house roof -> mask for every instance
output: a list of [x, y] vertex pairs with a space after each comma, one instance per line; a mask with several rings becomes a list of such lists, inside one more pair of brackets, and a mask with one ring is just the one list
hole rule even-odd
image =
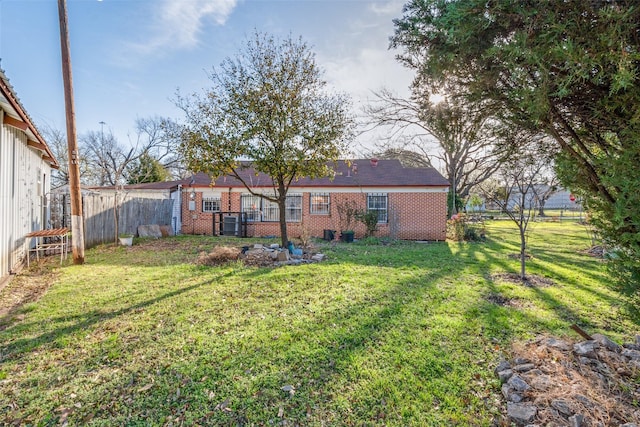
[[[405, 187], [448, 187], [449, 183], [435, 168], [416, 168], [404, 167], [399, 160], [378, 160], [376, 165], [369, 159], [355, 159], [348, 163], [344, 161], [339, 161], [332, 165], [336, 175], [332, 180], [328, 177], [312, 179], [305, 177], [293, 182], [291, 187]], [[265, 174], [256, 172], [251, 168], [241, 170], [241, 176], [246, 182], [255, 187], [272, 187], [272, 180]], [[203, 173], [198, 173], [180, 182], [185, 187], [208, 187], [212, 184], [210, 177]], [[218, 187], [244, 187], [241, 181], [229, 176], [216, 178], [214, 186]]]
[[[177, 188], [177, 186], [184, 181], [180, 180], [178, 181], [166, 181], [149, 183], [131, 184], [127, 184], [122, 187], [122, 189], [127, 190], [173, 190]], [[115, 186], [105, 186], [99, 187], [97, 186], [87, 187], [92, 190], [115, 190]]]
[[0, 67], [0, 107], [5, 113], [4, 124], [17, 128], [24, 132], [27, 136], [27, 145], [41, 152], [44, 160], [50, 163], [51, 167], [58, 169], [59, 165], [50, 148], [35, 126], [32, 120], [21, 103], [3, 70]]

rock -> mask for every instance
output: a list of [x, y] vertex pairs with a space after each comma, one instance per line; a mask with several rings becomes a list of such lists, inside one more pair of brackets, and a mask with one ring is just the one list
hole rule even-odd
[[636, 344], [640, 346], [640, 335], [637, 335], [636, 334], [635, 339]]
[[626, 348], [622, 350], [621, 354], [626, 357], [632, 360], [636, 360], [640, 361], [640, 351], [627, 348]]
[[570, 346], [567, 342], [552, 337], [545, 339], [544, 343], [549, 347], [557, 349], [561, 351], [570, 351], [571, 347]]
[[583, 356], [591, 358], [597, 358], [595, 351], [600, 345], [595, 341], [591, 340], [589, 341], [585, 341], [574, 344], [573, 351], [579, 356]]
[[571, 427], [579, 427], [583, 426], [584, 416], [580, 414], [576, 414], [570, 417], [569, 418], [569, 422]]
[[624, 346], [622, 347], [629, 349], [636, 350], [640, 351], [640, 345], [635, 344], [631, 343], [626, 343], [622, 345]]
[[530, 359], [518, 357], [514, 359], [514, 364], [519, 365], [531, 363]]
[[498, 377], [502, 383], [506, 383], [513, 374], [513, 371], [510, 369], [506, 369], [497, 373]]
[[507, 382], [508, 385], [517, 391], [523, 392], [524, 391], [528, 390], [530, 387], [521, 377], [517, 375], [513, 375]]
[[556, 399], [551, 401], [551, 406], [555, 409], [560, 413], [566, 416], [570, 416], [574, 413], [573, 412], [569, 406], [568, 402], [562, 399]]
[[621, 350], [621, 346], [616, 343], [605, 336], [597, 333], [592, 335], [592, 338], [601, 346], [611, 351], [618, 352]]
[[508, 402], [513, 402], [517, 403], [522, 402], [523, 398], [523, 396], [515, 391], [513, 388], [506, 384], [502, 384], [501, 391], [503, 395]]
[[164, 237], [172, 236], [174, 235], [174, 231], [173, 230], [170, 226], [166, 225], [160, 225], [161, 236]]
[[509, 401], [516, 403], [521, 403], [524, 399], [522, 395], [514, 392], [509, 395]]
[[312, 256], [311, 259], [315, 261], [323, 261], [325, 259], [326, 255], [321, 253], [319, 253]]
[[507, 384], [502, 384], [501, 389], [502, 394], [505, 399], [508, 400], [510, 395], [513, 391], [513, 389]]
[[542, 375], [544, 376], [539, 376], [532, 379], [531, 382], [531, 386], [537, 390], [549, 390], [553, 385], [553, 381], [546, 375]]
[[507, 402], [507, 415], [514, 421], [519, 424], [523, 424], [531, 422], [535, 417], [537, 413], [537, 409], [535, 406], [526, 404]]
[[139, 237], [143, 237], [160, 238], [162, 237], [162, 233], [160, 229], [160, 226], [156, 224], [151, 224], [153, 225], [139, 225], [137, 230], [138, 232]]
[[580, 402], [586, 407], [588, 408], [592, 408], [594, 407], [594, 403], [591, 400], [584, 396], [580, 394], [576, 394], [575, 396], [574, 394], [574, 398]]
[[288, 261], [290, 258], [288, 249], [283, 249], [282, 251], [278, 252], [277, 259], [279, 261]]
[[618, 427], [638, 427], [638, 424], [634, 423], [635, 422], [631, 422], [629, 423], [622, 424]]
[[535, 365], [531, 363], [525, 363], [527, 364], [522, 364], [514, 366], [513, 369], [514, 371], [519, 372], [526, 372], [531, 370], [535, 368]]
[[494, 372], [496, 375], [500, 372], [511, 368], [511, 364], [507, 361], [505, 360], [501, 360], [494, 370]]

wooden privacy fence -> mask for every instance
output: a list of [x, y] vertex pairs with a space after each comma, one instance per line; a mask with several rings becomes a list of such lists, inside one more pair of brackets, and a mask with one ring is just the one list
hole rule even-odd
[[[91, 194], [82, 195], [83, 201], [84, 233], [85, 248], [89, 248], [104, 243], [115, 242], [114, 200], [114, 196]], [[137, 198], [125, 198], [119, 209], [119, 234], [129, 233], [135, 235], [139, 225], [157, 224], [170, 226], [172, 221], [173, 200]], [[69, 195], [66, 194], [51, 200], [51, 219], [53, 227], [62, 227], [69, 226]]]

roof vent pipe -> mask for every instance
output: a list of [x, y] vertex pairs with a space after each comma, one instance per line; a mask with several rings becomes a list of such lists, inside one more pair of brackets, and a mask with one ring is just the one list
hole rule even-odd
[[376, 158], [371, 158], [370, 161], [371, 166], [373, 167], [377, 167], [378, 163], [378, 159]]

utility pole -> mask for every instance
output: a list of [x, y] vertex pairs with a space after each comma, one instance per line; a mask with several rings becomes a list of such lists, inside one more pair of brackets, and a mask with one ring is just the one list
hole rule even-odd
[[62, 71], [64, 87], [68, 151], [69, 171], [69, 187], [71, 199], [71, 219], [73, 260], [74, 264], [84, 264], [84, 234], [83, 223], [82, 200], [80, 188], [79, 155], [76, 133], [75, 115], [69, 42], [67, 20], [66, 0], [58, 0], [58, 6], [60, 26], [60, 32], [62, 64]]

